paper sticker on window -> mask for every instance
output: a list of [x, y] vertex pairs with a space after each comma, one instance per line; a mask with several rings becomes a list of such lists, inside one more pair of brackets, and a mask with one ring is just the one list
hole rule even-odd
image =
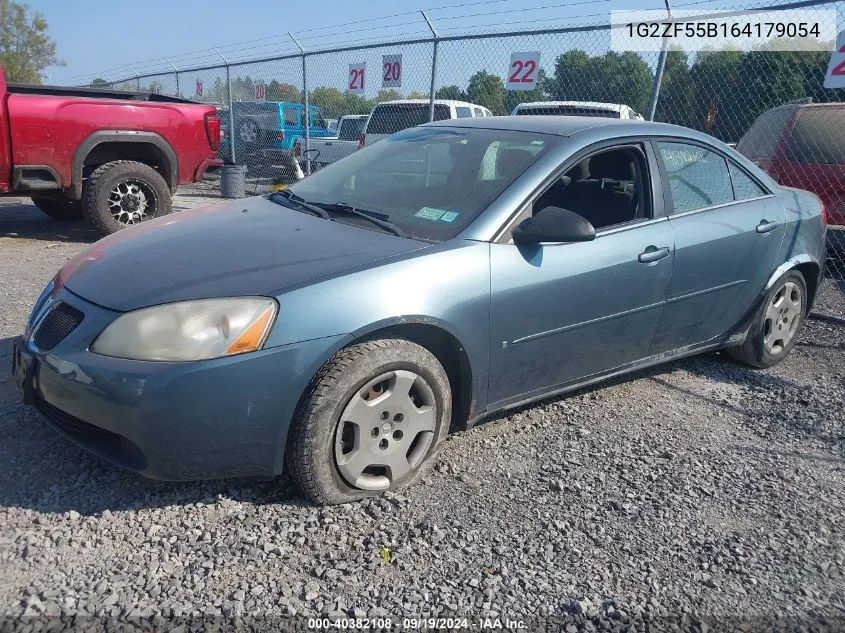
[[457, 211], [447, 211], [440, 217], [440, 221], [450, 223], [454, 221], [461, 213]]
[[439, 220], [446, 212], [445, 210], [427, 207], [422, 207], [415, 215], [415, 216], [423, 219], [435, 221]]

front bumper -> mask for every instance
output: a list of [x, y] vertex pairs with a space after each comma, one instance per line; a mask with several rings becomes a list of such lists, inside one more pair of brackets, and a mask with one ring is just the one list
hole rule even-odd
[[[253, 353], [208, 361], [179, 363], [133, 361], [104, 357], [87, 351], [97, 334], [118, 314], [87, 303], [63, 288], [55, 297], [85, 313], [80, 325], [46, 354], [19, 340], [18, 349], [32, 362], [30, 400], [52, 426], [83, 448], [150, 478], [166, 480], [212, 479], [239, 476], [274, 476], [282, 473], [285, 438], [299, 398], [318, 369], [341, 343], [342, 335], [267, 349]], [[20, 363], [18, 351], [12, 356]]]

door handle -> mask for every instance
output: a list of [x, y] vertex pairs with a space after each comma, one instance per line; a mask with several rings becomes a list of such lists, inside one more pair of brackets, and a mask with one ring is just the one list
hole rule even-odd
[[659, 248], [655, 246], [648, 246], [645, 251], [639, 254], [638, 259], [639, 263], [652, 263], [669, 256], [671, 250], [667, 247], [663, 247]]
[[778, 222], [770, 222], [764, 219], [756, 227], [756, 232], [763, 234], [770, 232], [777, 228], [779, 224]]

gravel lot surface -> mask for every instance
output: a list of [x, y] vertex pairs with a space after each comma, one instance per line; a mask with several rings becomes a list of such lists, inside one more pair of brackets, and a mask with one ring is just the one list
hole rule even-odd
[[[774, 615], [789, 628], [813, 618], [829, 618], [825, 630], [845, 630], [845, 328], [810, 320], [788, 361], [769, 371], [751, 371], [715, 353], [678, 362], [621, 381], [503, 415], [449, 439], [438, 466], [419, 484], [402, 494], [358, 504], [320, 509], [298, 500], [287, 479], [173, 484], [151, 482], [100, 461], [60, 438], [20, 399], [8, 370], [12, 338], [21, 332], [31, 304], [56, 270], [94, 238], [81, 223], [61, 224], [46, 219], [34, 207], [5, 200], [0, 215], [0, 616], [59, 615], [204, 617], [249, 615], [390, 617], [452, 615], [524, 618], [532, 630], [545, 623], [555, 630], [663, 630], [677, 617], [688, 630], [707, 630], [696, 619], [715, 617], [740, 631], [770, 629]], [[211, 201], [214, 189], [206, 186], [177, 199], [180, 209]], [[822, 296], [823, 308], [845, 316], [843, 294], [829, 286]]]

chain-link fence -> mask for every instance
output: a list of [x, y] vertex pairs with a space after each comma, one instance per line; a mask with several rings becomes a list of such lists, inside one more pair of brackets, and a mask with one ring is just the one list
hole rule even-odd
[[[647, 116], [704, 131], [733, 145], [785, 185], [811, 190], [825, 202], [829, 222], [826, 279], [817, 303], [822, 310], [845, 318], [845, 230], [845, 190], [845, 90], [823, 87], [834, 41], [828, 51], [722, 50], [688, 53], [678, 50], [621, 53], [611, 50], [608, 14], [593, 14], [594, 23], [556, 26], [545, 19], [527, 29], [528, 20], [510, 31], [468, 26], [459, 33], [439, 31], [424, 11], [402, 36], [380, 41], [358, 24], [354, 38], [338, 46], [325, 46], [325, 38], [337, 34], [289, 35], [242, 49], [234, 56], [215, 49], [191, 68], [178, 68], [171, 60], [165, 60], [170, 69], [95, 84], [154, 91], [216, 104], [222, 113], [223, 133], [220, 154], [227, 162], [248, 165], [248, 192], [262, 193], [276, 183], [297, 179], [395, 131], [434, 119], [510, 114], [520, 103], [572, 101], [557, 111], [584, 115], [589, 104], [617, 104], [631, 107], [607, 111], [612, 116]], [[758, 22], [776, 21], [786, 9], [825, 8], [834, 28], [845, 19], [845, 0], [792, 2], [773, 6], [764, 1], [721, 9], [760, 10]], [[712, 3], [698, 1], [685, 4], [712, 7]], [[249, 60], [251, 47], [257, 51], [258, 60]]]

